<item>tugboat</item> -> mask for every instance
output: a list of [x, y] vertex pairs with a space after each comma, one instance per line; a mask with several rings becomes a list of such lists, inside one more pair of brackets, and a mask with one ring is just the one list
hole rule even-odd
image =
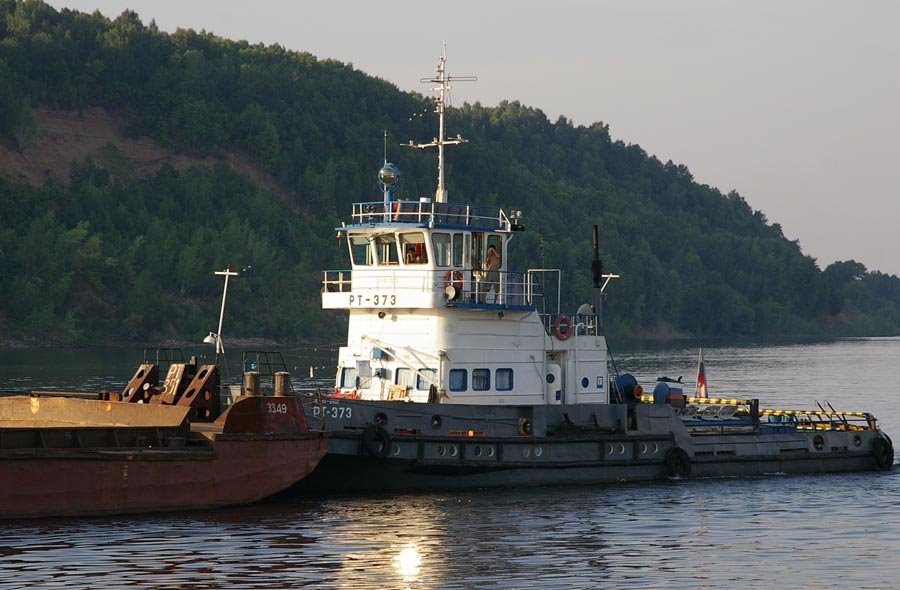
[[429, 489], [657, 480], [672, 478], [889, 470], [894, 463], [893, 445], [871, 414], [820, 410], [767, 410], [754, 399], [715, 399], [685, 396], [680, 384], [662, 378], [647, 395], [633, 376], [610, 371], [610, 357], [601, 322], [601, 296], [615, 274], [604, 274], [594, 226], [593, 299], [572, 313], [546, 309], [545, 292], [560, 293], [560, 271], [541, 268], [519, 271], [508, 267], [511, 242], [523, 228], [521, 211], [449, 201], [444, 182], [444, 146], [465, 142], [461, 137], [444, 138], [445, 97], [451, 83], [442, 54], [434, 77], [422, 81], [435, 83], [439, 133], [433, 141], [410, 147], [437, 147], [438, 182], [435, 195], [413, 201], [395, 199], [401, 171], [386, 159], [379, 176], [383, 199], [353, 204], [350, 220], [336, 229], [347, 244], [351, 269], [325, 271], [322, 294], [323, 309], [350, 310], [347, 343], [339, 352], [335, 387], [320, 406], [307, 406], [307, 418], [330, 432], [329, 451], [316, 470], [296, 487], [302, 490], [337, 491]]

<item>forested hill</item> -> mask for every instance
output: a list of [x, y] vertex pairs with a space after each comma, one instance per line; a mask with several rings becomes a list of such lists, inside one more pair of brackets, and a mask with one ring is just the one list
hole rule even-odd
[[[340, 315], [319, 310], [320, 270], [348, 266], [333, 230], [355, 201], [380, 198], [374, 181], [382, 160], [383, 130], [387, 128], [392, 144], [434, 137], [436, 126], [430, 98], [405, 92], [341, 63], [273, 46], [252, 45], [189, 30], [166, 34], [129, 11], [114, 19], [51, 8], [39, 2], [0, 1], [0, 341], [66, 342], [196, 340], [215, 327], [222, 281], [211, 272], [229, 265], [246, 271], [230, 286], [226, 337], [337, 341], [347, 324]], [[900, 281], [848, 260], [822, 269], [739, 195], [696, 184], [687, 168], [650, 157], [638, 146], [612, 140], [606, 125], [576, 126], [564, 118], [551, 122], [538, 110], [511, 101], [489, 109], [478, 104], [449, 109], [448, 130], [471, 141], [448, 152], [449, 195], [523, 211], [526, 230], [514, 243], [513, 265], [563, 268], [566, 300], [572, 306], [589, 300], [590, 226], [599, 223], [605, 269], [623, 275], [610, 289], [605, 309], [608, 329], [616, 335], [760, 335], [897, 334], [900, 330]], [[391, 148], [391, 158], [403, 169], [402, 199], [434, 192], [434, 154]], [[421, 48], [424, 74], [432, 67], [434, 48]]]

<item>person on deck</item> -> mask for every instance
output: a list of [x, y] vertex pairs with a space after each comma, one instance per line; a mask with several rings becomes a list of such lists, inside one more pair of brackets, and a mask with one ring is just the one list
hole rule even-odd
[[485, 259], [486, 281], [486, 286], [487, 292], [494, 291], [493, 303], [496, 303], [500, 290], [499, 270], [501, 263], [501, 257], [496, 247], [492, 244], [488, 249]]

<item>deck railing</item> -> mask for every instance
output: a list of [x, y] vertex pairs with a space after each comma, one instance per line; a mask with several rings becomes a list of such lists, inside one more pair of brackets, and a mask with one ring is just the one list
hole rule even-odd
[[453, 225], [477, 227], [485, 229], [509, 231], [511, 226], [508, 218], [500, 207], [425, 201], [393, 201], [386, 203], [382, 201], [353, 203], [352, 217], [353, 223], [361, 225], [390, 222], [405, 223], [430, 226]]

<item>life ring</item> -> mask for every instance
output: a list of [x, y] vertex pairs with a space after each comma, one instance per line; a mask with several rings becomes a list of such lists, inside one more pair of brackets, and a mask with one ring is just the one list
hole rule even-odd
[[459, 271], [447, 271], [444, 276], [444, 287], [452, 286], [458, 290], [462, 290], [463, 282], [463, 274]]
[[571, 317], [564, 315], [558, 315], [555, 319], [553, 325], [553, 333], [555, 337], [561, 341], [564, 341], [570, 338], [574, 332], [574, 328]]
[[362, 438], [364, 448], [371, 456], [384, 459], [388, 454], [391, 447], [391, 438], [389, 433], [383, 428], [374, 424], [370, 424], [365, 428]]
[[519, 434], [523, 436], [529, 436], [533, 434], [533, 426], [530, 420], [524, 417], [519, 418]]
[[873, 440], [873, 455], [877, 470], [882, 471], [888, 470], [892, 467], [894, 460], [894, 450], [891, 441], [885, 438], [880, 437]]
[[679, 447], [673, 447], [666, 455], [666, 462], [667, 472], [670, 477], [683, 478], [688, 478], [691, 474], [691, 464], [690, 459], [686, 451]]

